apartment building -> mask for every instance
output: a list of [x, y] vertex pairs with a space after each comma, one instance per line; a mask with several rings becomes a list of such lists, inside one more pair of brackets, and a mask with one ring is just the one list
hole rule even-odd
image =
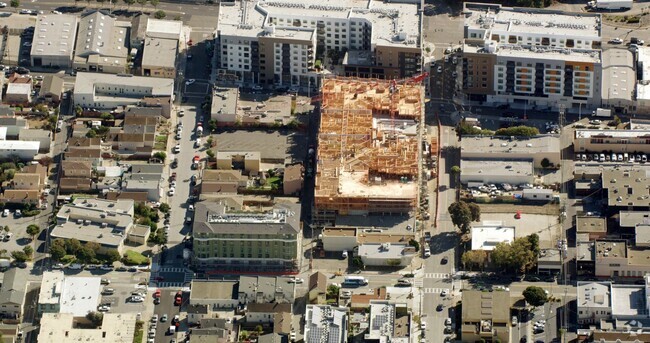
[[198, 268], [209, 272], [213, 270], [228, 270], [232, 271], [249, 270], [281, 271], [294, 270], [300, 257], [302, 229], [300, 219], [300, 206], [296, 204], [277, 204], [271, 208], [266, 208], [258, 210], [248, 210], [242, 206], [238, 208], [229, 207], [219, 202], [204, 201], [197, 204], [194, 217], [193, 236], [194, 264]]
[[522, 107], [539, 110], [564, 108], [576, 110], [594, 108], [601, 104], [601, 76], [602, 70], [600, 14], [575, 14], [556, 11], [525, 8], [512, 8], [489, 4], [465, 3], [465, 10], [462, 87], [469, 99], [493, 105], [502, 104], [518, 104]]
[[420, 72], [421, 55], [419, 33], [419, 12], [416, 4], [379, 2], [361, 3], [348, 0], [332, 5], [325, 5], [315, 0], [303, 1], [279, 1], [221, 2], [216, 55], [220, 57], [219, 69], [236, 75], [239, 81], [264, 84], [279, 84], [305, 87], [317, 85], [318, 71], [315, 64], [317, 59], [321, 60], [332, 50], [332, 56], [344, 57], [346, 51], [360, 51], [369, 53], [369, 59], [347, 58], [346, 74], [384, 78], [393, 78], [413, 75]]
[[589, 152], [596, 153], [600, 153], [606, 151], [610, 151], [616, 153], [650, 153], [650, 129], [630, 129], [618, 130], [596, 129], [576, 129], [574, 135], [574, 152], [585, 153]]
[[328, 305], [306, 305], [306, 310], [304, 324], [304, 343], [318, 343], [322, 342], [333, 343], [343, 343], [347, 341], [348, 335], [348, 309], [344, 307], [335, 307]]

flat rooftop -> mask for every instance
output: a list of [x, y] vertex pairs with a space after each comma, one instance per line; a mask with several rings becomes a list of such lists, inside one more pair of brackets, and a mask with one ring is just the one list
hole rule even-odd
[[70, 314], [60, 313], [45, 313], [40, 321], [40, 331], [37, 342], [43, 343], [78, 342], [113, 343], [132, 343], [135, 332], [136, 318], [136, 312], [130, 313], [105, 313], [103, 316], [102, 326], [95, 329], [79, 328], [75, 325], [74, 316]]
[[59, 304], [63, 283], [65, 276], [63, 271], [45, 271], [43, 275], [41, 286], [41, 290], [39, 294], [38, 304]]
[[461, 166], [463, 179], [470, 179], [473, 177], [477, 177], [484, 178], [490, 175], [495, 176], [522, 176], [533, 177], [533, 161], [511, 161], [489, 160], [467, 159], [461, 159]]
[[601, 19], [600, 14], [580, 13], [574, 13], [552, 10], [504, 7], [497, 5], [487, 4], [465, 3], [465, 27], [477, 30], [486, 30], [490, 33], [488, 38], [495, 34], [519, 34], [542, 35], [554, 37], [581, 37], [585, 39], [599, 40], [601, 35], [600, 27]]
[[611, 283], [607, 282], [584, 282], [578, 281], [577, 288], [577, 302], [578, 307], [593, 308], [601, 308], [606, 309], [611, 307], [610, 294]]
[[606, 233], [607, 231], [606, 218], [590, 216], [576, 216], [576, 228], [578, 233], [584, 233], [582, 232], [593, 233]]
[[84, 316], [89, 312], [96, 311], [101, 299], [101, 277], [80, 277], [66, 276], [63, 282], [60, 298], [60, 313], [70, 313], [77, 317]]
[[104, 97], [111, 98], [120, 98], [117, 91], [113, 94], [103, 92], [99, 93], [96, 91], [96, 87], [116, 86], [142, 89], [142, 97], [149, 96], [169, 96], [173, 93], [174, 79], [146, 77], [127, 75], [119, 75], [100, 73], [78, 72], [75, 82], [75, 93], [84, 94], [91, 94], [98, 98]]
[[634, 227], [639, 224], [650, 224], [650, 211], [619, 211], [619, 223], [621, 227], [627, 227], [629, 228]]
[[408, 254], [405, 249], [409, 248], [408, 241], [403, 244], [397, 244], [393, 243], [389, 244], [383, 244], [371, 243], [363, 244], [358, 246], [358, 256], [362, 257], [366, 257], [373, 258], [379, 257], [387, 259], [393, 258], [398, 259]]
[[151, 66], [169, 68], [175, 68], [175, 63], [177, 54], [178, 40], [173, 39], [146, 37], [143, 49], [142, 66], [146, 68]]
[[577, 247], [577, 251], [576, 256], [577, 262], [592, 262], [595, 260], [594, 255], [594, 248], [593, 250], [594, 243], [592, 242], [586, 241], [588, 242], [577, 242], [576, 247]]
[[634, 169], [630, 167], [605, 168], [602, 173], [602, 186], [607, 189], [608, 195], [608, 205], [621, 207], [630, 206], [646, 207], [650, 206], [650, 169]]
[[[299, 18], [303, 20], [310, 21], [333, 19], [344, 20], [365, 20], [372, 25], [372, 34], [371, 41], [373, 45], [418, 46], [419, 36], [419, 25], [413, 25], [419, 23], [418, 5], [407, 3], [392, 3], [376, 1], [342, 0], [344, 1], [326, 0], [322, 1], [314, 0], [299, 1], [293, 0], [274, 0], [272, 1], [251, 1], [244, 3], [243, 7], [238, 4], [221, 3], [219, 13], [219, 30], [221, 34], [254, 37], [268, 33], [264, 32], [273, 18]], [[276, 34], [284, 34], [277, 29], [291, 29], [293, 35], [305, 35], [297, 38], [307, 40], [314, 34], [315, 24], [307, 28], [296, 29], [288, 25], [284, 28], [276, 23]]]
[[636, 248], [631, 247], [627, 249], [628, 265], [647, 266], [650, 262], [650, 249]]
[[603, 130], [595, 129], [577, 129], [575, 132], [575, 139], [586, 139], [602, 137], [621, 138], [628, 138], [645, 137], [650, 138], [650, 130], [609, 130], [601, 129]]
[[597, 240], [595, 243], [595, 252], [597, 258], [624, 258], [626, 255], [626, 245], [624, 241], [613, 241]]
[[288, 163], [294, 160], [303, 160], [306, 153], [306, 138], [303, 134], [297, 133], [286, 133], [279, 131], [267, 132], [261, 135], [260, 132], [238, 130], [233, 132], [221, 132], [215, 137], [218, 143], [217, 148], [217, 152], [259, 152], [262, 163], [272, 163], [276, 162], [283, 163]]
[[183, 27], [183, 22], [175, 20], [163, 20], [151, 18], [147, 18], [146, 35], [149, 37], [153, 37], [175, 39], [177, 40], [181, 38]]
[[77, 16], [65, 14], [48, 14], [46, 15], [38, 15], [32, 43], [31, 52], [31, 56], [67, 56], [71, 58], [74, 46], [77, 28]]
[[611, 296], [612, 310], [611, 314], [613, 317], [620, 316], [635, 316], [646, 315], [645, 298], [645, 286], [627, 285], [622, 285], [612, 284], [611, 289]]
[[559, 135], [541, 135], [533, 137], [518, 139], [511, 139], [511, 137], [495, 136], [477, 136], [463, 137], [461, 144], [461, 154], [471, 154], [475, 153], [482, 154], [498, 154], [503, 153], [517, 155], [526, 155], [538, 153], [555, 153], [559, 154], [560, 148], [560, 140]]
[[476, 225], [471, 227], [472, 246], [472, 250], [481, 250], [490, 251], [494, 249], [498, 243], [513, 243], [515, 236], [515, 227], [496, 225], [492, 225], [498, 223], [490, 223], [484, 222], [483, 225]]
[[238, 281], [205, 281], [193, 280], [191, 284], [190, 304], [191, 302], [204, 300], [225, 299], [230, 300], [238, 298]]
[[229, 87], [217, 86], [214, 92], [213, 92], [211, 108], [211, 115], [213, 119], [219, 120], [219, 114], [232, 114], [236, 113], [239, 94], [239, 89], [236, 87]]
[[[636, 76], [634, 68], [634, 59], [631, 51], [624, 49], [608, 49], [603, 51], [602, 56], [603, 60], [602, 69], [602, 84], [608, 86], [601, 89], [601, 95], [603, 99], [619, 99], [632, 100], [633, 93], [635, 86]], [[650, 60], [648, 60], [648, 66], [650, 66]]]

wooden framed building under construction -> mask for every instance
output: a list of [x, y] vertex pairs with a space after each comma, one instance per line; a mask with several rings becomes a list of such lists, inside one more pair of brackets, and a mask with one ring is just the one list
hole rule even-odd
[[318, 140], [313, 221], [318, 224], [334, 224], [336, 215], [391, 214], [405, 214], [414, 210], [417, 201], [419, 166], [419, 158], [421, 151], [419, 123], [423, 120], [423, 89], [417, 78], [398, 81], [333, 77], [324, 79], [321, 91], [321, 116]]

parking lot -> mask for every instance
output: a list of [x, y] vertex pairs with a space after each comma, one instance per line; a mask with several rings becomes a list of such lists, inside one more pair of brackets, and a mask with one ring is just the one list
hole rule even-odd
[[540, 248], [555, 248], [557, 240], [560, 236], [560, 227], [558, 221], [558, 216], [525, 213], [521, 214], [520, 219], [515, 219], [515, 212], [516, 206], [514, 206], [512, 212], [502, 213], [481, 213], [481, 221], [493, 221], [500, 222], [505, 226], [515, 226], [515, 238], [525, 237], [534, 233], [538, 235], [540, 240]]
[[[26, 233], [26, 229], [29, 225], [34, 224], [42, 228], [43, 228], [49, 216], [50, 211], [44, 211], [33, 217], [17, 217], [14, 210], [11, 210], [8, 216], [1, 218], [1, 223], [0, 227], [5, 227], [9, 229], [9, 231], [3, 230], [0, 234], [0, 248], [7, 250], [8, 254], [14, 251], [21, 250], [26, 246], [32, 244], [31, 237]], [[37, 250], [38, 247], [33, 247]], [[36, 237], [37, 239], [42, 237]]]

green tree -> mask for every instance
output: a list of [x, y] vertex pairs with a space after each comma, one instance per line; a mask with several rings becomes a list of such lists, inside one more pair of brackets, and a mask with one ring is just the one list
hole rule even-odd
[[539, 236], [536, 234], [534, 233], [526, 237], [530, 245], [531, 250], [532, 250], [535, 255], [535, 256], [539, 256], [540, 251], [539, 242]]
[[111, 249], [106, 253], [106, 257], [108, 261], [108, 262], [112, 263], [120, 260], [121, 258], [121, 257], [118, 251], [113, 249]]
[[66, 254], [66, 252], [65, 248], [61, 245], [52, 244], [49, 248], [49, 252], [52, 259], [56, 261], [60, 261]]
[[92, 311], [94, 312], [88, 312], [86, 316], [86, 318], [96, 327], [102, 326], [101, 325], [103, 321], [103, 314], [100, 312], [96, 312]]
[[255, 331], [259, 334], [258, 335], [262, 333], [263, 331], [263, 327], [262, 325], [258, 325], [255, 327]]
[[72, 238], [74, 239], [69, 239], [65, 240], [65, 247], [67, 254], [74, 255], [76, 255], [82, 247], [82, 245], [79, 240]]
[[338, 297], [340, 291], [340, 287], [332, 284], [327, 287], [327, 297], [334, 298]]
[[170, 209], [170, 205], [166, 203], [161, 203], [159, 207], [159, 211], [163, 213], [168, 213]]
[[29, 256], [23, 251], [14, 251], [10, 253], [12, 254], [11, 255], [14, 260], [20, 263], [25, 262], [29, 260]]
[[471, 250], [465, 252], [461, 257], [461, 262], [465, 268], [469, 268], [471, 271], [475, 267], [482, 271], [487, 261], [487, 255], [486, 251], [482, 250]]
[[153, 154], [153, 157], [159, 159], [164, 162], [166, 160], [166, 156], [167, 156], [165, 152], [160, 151]]
[[495, 133], [495, 135], [500, 136], [514, 136], [529, 137], [539, 135], [539, 131], [536, 127], [520, 126], [513, 127], [505, 128], [498, 129]]
[[27, 255], [30, 260], [32, 256], [33, 256], [34, 250], [30, 245], [28, 245], [23, 248], [23, 252]]
[[537, 255], [534, 250], [529, 237], [521, 237], [515, 239], [512, 244], [506, 243], [498, 243], [493, 250], [490, 256], [493, 263], [498, 267], [507, 270], [515, 270], [518, 272], [524, 273], [531, 269], [537, 262]]
[[471, 216], [472, 221], [476, 222], [480, 221], [481, 213], [480, 207], [478, 204], [474, 203], [467, 203], [468, 206], [470, 210]]
[[158, 10], [154, 13], [154, 17], [157, 19], [164, 19], [166, 16], [166, 12], [162, 10]]
[[41, 230], [40, 227], [34, 224], [30, 224], [26, 229], [27, 234], [31, 237], [32, 241], [33, 240], [35, 239], [33, 238], [39, 234]]
[[76, 105], [75, 108], [75, 112], [76, 116], [80, 116], [83, 112], [83, 108], [79, 105]]
[[97, 136], [97, 131], [95, 129], [91, 128], [91, 130], [90, 128], [86, 134], [86, 137], [89, 138], [96, 138]]
[[157, 5], [158, 6], [160, 1], [158, 0], [149, 0], [149, 3], [156, 9], [157, 9]]
[[10, 2], [10, 6], [15, 9], [17, 9], [20, 5], [20, 1], [18, 0], [11, 0]]
[[127, 10], [130, 10], [130, 6], [136, 3], [136, 0], [123, 0], [127, 5]]
[[543, 168], [548, 168], [551, 164], [548, 158], [543, 158], [541, 162], [540, 163]]
[[409, 245], [414, 247], [417, 253], [420, 249], [420, 244], [417, 240], [413, 239], [412, 238], [409, 242]]
[[209, 150], [212, 146], [214, 141], [213, 142], [213, 137], [211, 136], [209, 136], [206, 141], [206, 146]]
[[536, 286], [528, 286], [522, 293], [527, 303], [535, 307], [542, 306], [548, 301], [548, 297], [544, 289], [540, 287]]
[[451, 204], [448, 208], [448, 211], [451, 217], [453, 223], [463, 234], [469, 232], [470, 228], [470, 224], [473, 217], [470, 208], [466, 202], [460, 201]]
[[210, 150], [207, 150], [206, 153], [209, 158], [210, 159], [214, 158], [215, 154], [213, 150], [212, 152], [211, 148]]
[[96, 258], [96, 254], [95, 250], [85, 246], [84, 246], [77, 252], [76, 256], [81, 260], [85, 262], [90, 262], [94, 259]]
[[454, 177], [454, 180], [457, 182], [459, 175], [460, 177], [461, 170], [459, 166], [454, 165], [454, 166], [451, 167], [451, 173]]
[[619, 116], [615, 115], [614, 116], [612, 120], [609, 124], [611, 126], [617, 126], [621, 124], [621, 120]]

